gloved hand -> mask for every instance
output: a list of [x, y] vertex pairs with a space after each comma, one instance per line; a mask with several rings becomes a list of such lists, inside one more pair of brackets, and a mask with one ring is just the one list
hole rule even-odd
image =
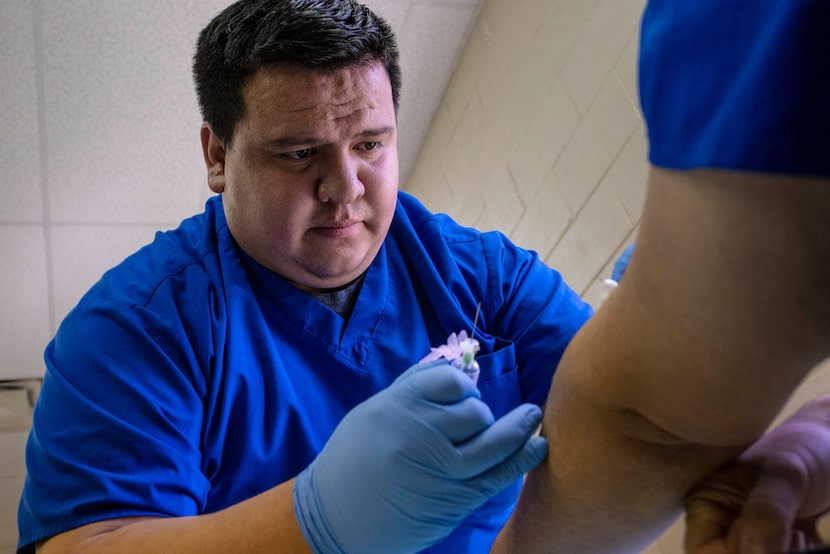
[[472, 512], [535, 466], [547, 455], [546, 439], [532, 436], [541, 419], [541, 409], [529, 404], [520, 406], [496, 421], [471, 379], [461, 371], [441, 362], [414, 366], [387, 388], [355, 407], [344, 417], [319, 455], [296, 479], [294, 487], [294, 509], [301, 528], [312, 549], [318, 554], [386, 552], [404, 553], [419, 551], [445, 538]]

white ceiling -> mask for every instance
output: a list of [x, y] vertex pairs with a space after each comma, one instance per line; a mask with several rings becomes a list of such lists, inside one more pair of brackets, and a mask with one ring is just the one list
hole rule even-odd
[[399, 116], [399, 145], [401, 184], [402, 189], [416, 160], [422, 144], [468, 34], [474, 23], [483, 0], [361, 0], [368, 6], [388, 21], [398, 36], [403, 76], [403, 86]]

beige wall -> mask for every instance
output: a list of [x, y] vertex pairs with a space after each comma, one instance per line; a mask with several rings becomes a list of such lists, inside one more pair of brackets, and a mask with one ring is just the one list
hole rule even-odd
[[596, 285], [620, 249], [632, 240], [639, 219], [646, 172], [644, 131], [636, 100], [635, 74], [638, 23], [644, 0], [488, 0], [483, 6], [405, 190], [421, 198], [432, 209], [449, 213], [464, 223], [484, 229], [500, 229], [560, 270], [572, 287], [593, 302]]
[[[643, 199], [647, 167], [645, 132], [637, 101], [636, 70], [639, 18], [646, 0], [486, 0], [432, 125], [424, 147], [405, 189], [418, 197], [435, 211], [446, 212], [468, 226], [505, 231], [516, 243], [535, 250], [589, 302], [596, 302], [598, 281], [610, 275], [610, 266], [623, 248], [634, 240]], [[830, 392], [830, 366], [826, 365], [799, 390], [792, 406], [820, 392]], [[681, 553], [682, 525], [677, 525], [647, 551], [651, 554]]]

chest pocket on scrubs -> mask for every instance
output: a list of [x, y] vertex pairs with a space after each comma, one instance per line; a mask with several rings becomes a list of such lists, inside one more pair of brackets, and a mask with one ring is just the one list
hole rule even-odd
[[[490, 408], [497, 419], [522, 403], [514, 343], [495, 337], [493, 347], [493, 351], [489, 353], [476, 355], [476, 360], [479, 364], [480, 368], [478, 387], [482, 395], [482, 399]], [[486, 344], [483, 349], [487, 348]]]

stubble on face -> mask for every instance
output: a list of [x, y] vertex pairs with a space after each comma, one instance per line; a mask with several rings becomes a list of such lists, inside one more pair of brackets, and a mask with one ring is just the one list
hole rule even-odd
[[397, 180], [396, 122], [388, 75], [380, 63], [350, 67], [336, 72], [312, 72], [291, 67], [269, 66], [254, 74], [243, 89], [247, 113], [237, 127], [231, 156], [225, 202], [231, 232], [245, 251], [259, 262], [303, 289], [338, 288], [359, 277], [376, 257], [390, 225], [396, 202]]

